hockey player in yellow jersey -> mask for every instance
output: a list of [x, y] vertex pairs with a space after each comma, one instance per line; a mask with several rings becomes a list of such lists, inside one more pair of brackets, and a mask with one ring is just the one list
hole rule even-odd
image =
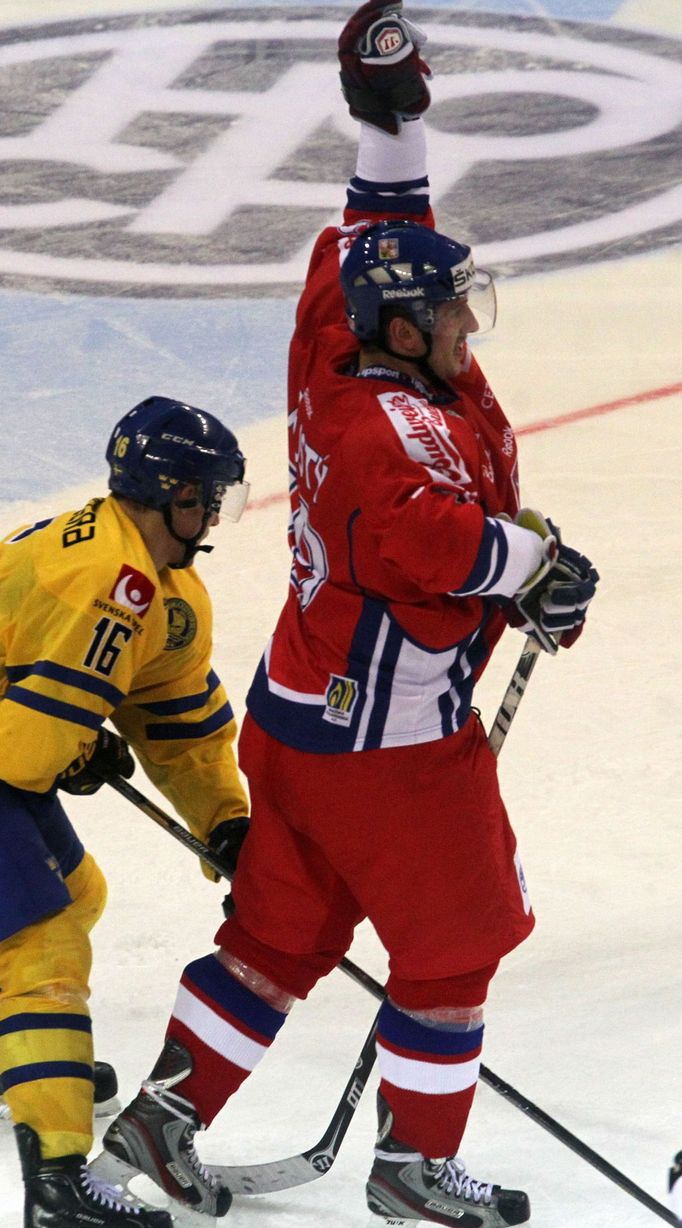
[[[48, 520], [19, 528], [0, 543], [0, 1084], [14, 1122], [25, 1183], [25, 1228], [78, 1226], [171, 1228], [168, 1214], [123, 1202], [88, 1170], [85, 1159], [92, 1144], [93, 1060], [88, 984], [91, 959], [89, 933], [105, 906], [104, 876], [79, 839], [59, 800], [58, 790], [79, 795], [93, 793], [111, 773], [132, 774], [130, 743], [145, 771], [196, 834], [233, 869], [248, 826], [246, 797], [238, 776], [233, 748], [236, 726], [228, 698], [210, 663], [212, 614], [208, 596], [192, 561], [221, 514], [238, 520], [247, 498], [243, 458], [234, 435], [210, 414], [165, 397], [152, 396], [133, 409], [116, 425], [107, 449], [110, 494]], [[109, 717], [119, 733], [102, 726]]]

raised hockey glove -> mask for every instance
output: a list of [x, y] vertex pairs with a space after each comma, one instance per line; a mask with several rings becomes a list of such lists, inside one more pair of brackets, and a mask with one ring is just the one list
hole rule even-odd
[[[208, 838], [208, 847], [225, 867], [225, 874], [230, 880], [235, 872], [240, 851], [249, 829], [250, 821], [248, 817], [238, 817], [233, 819], [220, 821], [211, 832]], [[211, 882], [219, 882], [221, 877], [211, 866], [202, 860], [202, 871]]]
[[560, 646], [567, 648], [573, 645], [582, 631], [588, 606], [595, 593], [599, 575], [588, 558], [563, 544], [559, 531], [538, 512], [523, 508], [514, 519], [517, 525], [535, 532], [543, 538], [543, 558], [539, 567], [515, 595], [507, 612], [508, 622], [537, 640], [545, 651], [554, 655]]
[[73, 795], [89, 795], [94, 793], [108, 780], [117, 775], [128, 779], [134, 774], [135, 762], [129, 750], [127, 742], [111, 730], [101, 728], [95, 741], [80, 754], [56, 779], [57, 787]]
[[425, 79], [431, 76], [430, 69], [418, 52], [426, 41], [426, 33], [402, 15], [402, 0], [370, 0], [356, 12], [343, 29], [338, 44], [341, 85], [351, 116], [395, 135], [400, 131], [403, 118], [416, 118], [429, 107], [430, 95]]

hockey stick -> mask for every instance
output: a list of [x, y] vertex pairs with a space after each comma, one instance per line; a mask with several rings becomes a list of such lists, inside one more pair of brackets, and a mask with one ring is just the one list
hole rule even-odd
[[[504, 1080], [482, 1063], [479, 1072], [480, 1082], [486, 1083], [539, 1126], [550, 1133], [578, 1156], [619, 1187], [668, 1224], [675, 1224], [680, 1228], [680, 1222], [672, 1212], [631, 1180], [565, 1127]], [[384, 999], [386, 995], [378, 981], [363, 970], [348, 962], [347, 974], [374, 997]], [[248, 1179], [249, 1168], [217, 1168], [211, 1164], [231, 1188], [231, 1180]], [[257, 1190], [243, 1190], [236, 1183], [233, 1188], [237, 1194], [267, 1194], [275, 1186], [265, 1186]], [[271, 1166], [267, 1164], [257, 1164], [252, 1167], [257, 1170], [267, 1170]], [[333, 1121], [342, 1109], [342, 1101], [335, 1112]], [[303, 1179], [309, 1181], [316, 1180], [314, 1175]], [[275, 1189], [284, 1189], [284, 1185], [278, 1185]], [[332, 1131], [330, 1125], [325, 1138]], [[323, 1172], [332, 1167], [329, 1163]]]
[[[326, 1130], [318, 1143], [306, 1151], [282, 1160], [244, 1166], [210, 1166], [234, 1192], [240, 1194], [263, 1194], [312, 1182], [330, 1170], [348, 1128], [375, 1060], [375, 1020], [365, 1042], [354, 1069]], [[669, 1225], [679, 1225], [674, 1214], [533, 1102], [482, 1064], [479, 1074], [481, 1080], [613, 1183]], [[489, 740], [494, 753], [498, 754], [513, 719], [538, 656], [538, 648], [529, 637], [525, 646], [490, 731]], [[200, 841], [122, 778], [108, 782], [120, 793], [224, 876], [224, 869]], [[345, 957], [340, 966], [347, 975], [379, 1001], [385, 998], [383, 987], [371, 976]]]
[[[377, 1025], [375, 1019], [327, 1129], [318, 1143], [308, 1150], [283, 1160], [245, 1166], [211, 1166], [234, 1193], [249, 1194], [266, 1193], [292, 1187], [312, 1181], [328, 1172], [334, 1162], [374, 1064], [376, 1055], [374, 1041]], [[528, 637], [492, 726], [488, 740], [496, 757], [505, 739], [539, 654], [539, 646], [532, 638]], [[121, 777], [108, 781], [119, 792], [224, 877], [225, 869], [204, 844]], [[385, 994], [379, 983], [348, 959], [344, 957], [339, 965], [343, 971], [375, 997], [383, 1000]]]

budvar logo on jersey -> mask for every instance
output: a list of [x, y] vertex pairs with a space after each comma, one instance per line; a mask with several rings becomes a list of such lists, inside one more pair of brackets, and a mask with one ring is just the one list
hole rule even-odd
[[141, 617], [147, 613], [155, 592], [155, 586], [145, 575], [135, 568], [123, 564], [114, 585], [109, 595], [109, 599], [119, 605], [129, 609]]
[[389, 392], [379, 394], [378, 399], [409, 456], [424, 465], [432, 472], [461, 490], [465, 487], [472, 488], [472, 478], [450, 435], [443, 415], [437, 407], [429, 405], [425, 398], [420, 398], [404, 393]]
[[[216, 8], [90, 18], [6, 30], [0, 38], [0, 280], [14, 288], [137, 295], [213, 297], [298, 289], [305, 276], [312, 243], [321, 227], [340, 218], [348, 179], [354, 172], [358, 130], [339, 93], [336, 51], [340, 19], [313, 7], [302, 17], [281, 7], [259, 8], [257, 18], [245, 3], [242, 9]], [[576, 263], [576, 252], [606, 260], [672, 243], [682, 217], [682, 189], [671, 170], [679, 153], [680, 41], [613, 27], [475, 12], [435, 11], [428, 27], [433, 102], [424, 119], [429, 130], [431, 193], [441, 231], [457, 238], [480, 234], [474, 254], [483, 267], [503, 265], [505, 273]], [[398, 24], [389, 20], [381, 48], [388, 56], [391, 32]]]

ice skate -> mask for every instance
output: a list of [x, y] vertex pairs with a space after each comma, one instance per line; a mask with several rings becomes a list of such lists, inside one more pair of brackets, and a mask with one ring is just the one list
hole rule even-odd
[[392, 1116], [382, 1096], [378, 1094], [379, 1130], [374, 1163], [366, 1188], [368, 1205], [378, 1224], [383, 1220], [392, 1225], [417, 1221], [440, 1224], [457, 1224], [457, 1228], [501, 1228], [526, 1223], [530, 1216], [530, 1205], [527, 1195], [520, 1191], [503, 1189], [496, 1185], [475, 1180], [468, 1174], [462, 1161], [456, 1156], [440, 1159], [430, 1159], [402, 1144], [390, 1134]]
[[116, 1073], [113, 1067], [109, 1063], [94, 1061], [94, 1114], [95, 1118], [112, 1116], [121, 1110], [121, 1105], [117, 1096], [118, 1084]]
[[29, 1125], [20, 1122], [15, 1128], [25, 1187], [25, 1228], [108, 1228], [172, 1228], [171, 1216], [164, 1211], [153, 1210], [116, 1188], [102, 1181], [89, 1169], [84, 1156], [75, 1154], [52, 1159], [42, 1159], [39, 1136]]
[[231, 1192], [200, 1160], [194, 1148], [194, 1135], [203, 1127], [191, 1102], [169, 1090], [191, 1073], [191, 1058], [186, 1050], [174, 1041], [168, 1040], [148, 1080], [144, 1082], [138, 1095], [108, 1128], [103, 1141], [105, 1154], [95, 1162], [94, 1171], [122, 1181], [125, 1188], [136, 1175], [144, 1173], [182, 1206], [207, 1216], [223, 1216], [228, 1210], [232, 1200]]

